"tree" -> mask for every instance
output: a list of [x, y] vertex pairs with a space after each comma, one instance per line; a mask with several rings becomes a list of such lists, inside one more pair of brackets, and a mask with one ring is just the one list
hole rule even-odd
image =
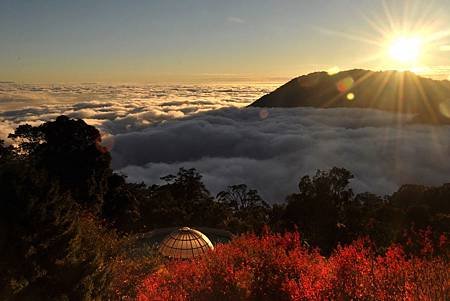
[[150, 228], [176, 226], [210, 226], [215, 227], [222, 221], [224, 212], [220, 205], [214, 201], [209, 192], [201, 181], [201, 175], [194, 169], [187, 169], [181, 168], [176, 175], [169, 175], [161, 178], [167, 183], [160, 185], [153, 185], [148, 188], [148, 197], [141, 207], [142, 222]]
[[224, 221], [224, 226], [228, 229], [236, 233], [249, 232], [257, 232], [261, 231], [263, 227], [269, 223], [270, 207], [259, 195], [256, 190], [250, 189], [250, 191], [244, 183], [239, 185], [234, 185], [230, 186], [224, 191], [218, 193], [217, 200], [219, 203], [224, 205], [227, 211], [227, 217]]
[[100, 135], [96, 129], [79, 120], [73, 120], [63, 116], [53, 121], [35, 127], [28, 125], [19, 126], [11, 137], [18, 147], [8, 146], [0, 141], [0, 280], [0, 299], [28, 300], [69, 299], [76, 300], [101, 298], [110, 286], [108, 266], [109, 261], [121, 252], [119, 246], [121, 241], [113, 229], [107, 229], [99, 219], [98, 213], [104, 194], [104, 184], [110, 175], [109, 154], [99, 145]]
[[5, 141], [0, 139], [0, 164], [3, 163], [7, 162], [13, 159], [15, 155], [14, 148], [13, 146], [9, 145], [5, 145]]
[[106, 228], [96, 215], [84, 209], [72, 198], [70, 190], [61, 186], [57, 177], [49, 175], [48, 170], [35, 164], [33, 156], [16, 153], [17, 149], [0, 145], [0, 267], [0, 300], [85, 300], [100, 299], [110, 294], [111, 278], [110, 263], [123, 254], [122, 239], [115, 233], [114, 229]]
[[95, 127], [88, 125], [81, 119], [72, 119], [66, 116], [58, 116], [55, 121], [46, 122], [38, 126], [21, 125], [8, 137], [18, 143], [18, 154], [32, 162], [38, 168], [45, 169], [51, 177], [56, 177], [62, 187], [69, 189], [74, 199], [81, 204], [89, 206], [92, 211], [100, 211], [102, 199], [107, 187], [107, 179], [112, 173], [110, 166], [111, 157], [104, 147], [100, 145], [101, 139], [100, 133]]
[[326, 252], [330, 251], [337, 243], [345, 231], [343, 230], [346, 226], [346, 209], [352, 205], [354, 195], [352, 189], [348, 187], [349, 183], [353, 176], [347, 169], [333, 167], [330, 171], [322, 171], [318, 170], [313, 178], [305, 176], [300, 180], [299, 187], [299, 193], [293, 194], [287, 197], [286, 213], [285, 218], [290, 222], [291, 226], [298, 226], [299, 230], [303, 233], [310, 244], [318, 246]]
[[134, 183], [127, 183], [125, 176], [114, 174], [108, 178], [108, 187], [102, 210], [103, 216], [109, 220], [119, 231], [128, 232], [142, 231], [145, 230], [145, 222], [142, 218], [141, 214], [141, 210], [145, 204], [149, 199], [148, 190], [146, 185], [142, 183], [138, 184]]

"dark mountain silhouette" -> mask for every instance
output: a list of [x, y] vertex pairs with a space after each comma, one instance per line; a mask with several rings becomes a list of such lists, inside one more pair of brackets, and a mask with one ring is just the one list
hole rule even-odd
[[295, 78], [268, 94], [262, 97], [250, 105], [254, 107], [317, 107], [324, 108], [339, 107], [370, 108], [401, 113], [407, 113], [414, 114], [414, 121], [421, 122], [443, 124], [450, 124], [448, 116], [450, 105], [450, 81], [444, 80], [440, 81], [422, 77], [411, 72], [389, 71], [382, 71], [376, 72], [367, 70], [355, 69], [330, 75], [326, 72], [317, 72]]

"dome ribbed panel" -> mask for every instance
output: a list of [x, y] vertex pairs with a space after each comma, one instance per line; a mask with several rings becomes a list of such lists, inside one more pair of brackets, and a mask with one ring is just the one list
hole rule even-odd
[[209, 250], [213, 249], [213, 246], [211, 242], [204, 234], [197, 230], [192, 229], [185, 227], [176, 230], [168, 235], [162, 242], [159, 247], [159, 252], [163, 255], [171, 258], [184, 259], [194, 258], [202, 255]]

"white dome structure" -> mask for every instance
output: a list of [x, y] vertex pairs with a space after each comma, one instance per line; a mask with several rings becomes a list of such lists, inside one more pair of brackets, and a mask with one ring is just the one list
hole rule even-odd
[[189, 259], [201, 256], [208, 251], [214, 249], [212, 244], [208, 237], [199, 231], [188, 227], [183, 227], [174, 231], [165, 237], [159, 246], [159, 252], [164, 256], [177, 259]]

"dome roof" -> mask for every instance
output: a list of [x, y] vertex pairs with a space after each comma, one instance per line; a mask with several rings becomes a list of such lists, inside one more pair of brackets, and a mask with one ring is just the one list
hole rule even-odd
[[202, 255], [209, 250], [214, 249], [214, 248], [209, 238], [199, 231], [188, 227], [184, 227], [176, 230], [169, 234], [165, 238], [161, 243], [159, 247], [159, 251], [162, 255], [173, 258], [184, 259], [194, 258]]

